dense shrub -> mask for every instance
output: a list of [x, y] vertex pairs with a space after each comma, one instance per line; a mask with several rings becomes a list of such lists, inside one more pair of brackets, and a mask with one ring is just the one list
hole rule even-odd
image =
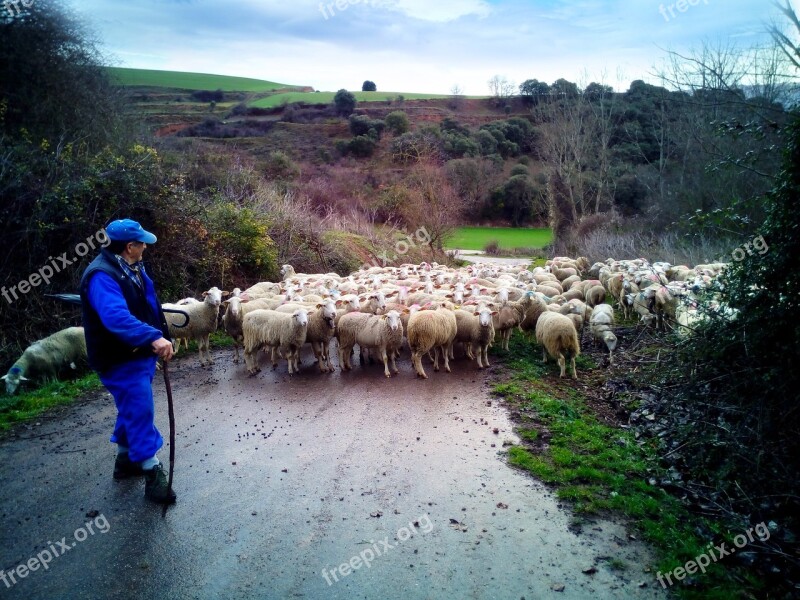
[[193, 91], [191, 95], [192, 99], [201, 102], [220, 102], [224, 100], [224, 93], [219, 89], [215, 91], [201, 90]]
[[367, 116], [363, 115], [351, 115], [349, 119], [349, 128], [353, 136], [362, 136], [369, 135], [378, 141], [386, 125], [384, 121], [371, 119]]
[[393, 111], [386, 116], [384, 120], [387, 129], [395, 135], [401, 135], [405, 133], [409, 130], [409, 121], [405, 112], [401, 111]]

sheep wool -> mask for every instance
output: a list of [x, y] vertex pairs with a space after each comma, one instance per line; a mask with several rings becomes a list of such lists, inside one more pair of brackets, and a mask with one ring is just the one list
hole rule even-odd
[[84, 327], [71, 327], [59, 331], [30, 345], [1, 379], [5, 380], [6, 391], [8, 395], [15, 394], [21, 382], [30, 381], [43, 384], [57, 380], [58, 376], [64, 372], [75, 371], [86, 368], [88, 364]]
[[175, 326], [183, 324], [185, 318], [180, 314], [168, 313], [164, 314], [169, 328], [170, 335], [176, 342], [176, 352], [180, 346], [180, 340], [187, 340], [194, 339], [198, 344], [200, 364], [204, 366], [213, 364], [213, 358], [210, 354], [209, 337], [212, 332], [216, 331], [219, 312], [223, 297], [231, 293], [219, 290], [217, 287], [213, 287], [203, 293], [204, 298], [202, 302], [197, 301], [184, 304], [163, 303], [161, 308], [182, 310], [189, 315], [189, 322], [183, 327]]
[[422, 365], [422, 356], [434, 349], [434, 371], [439, 371], [439, 354], [443, 353], [445, 370], [450, 373], [449, 356], [452, 344], [457, 332], [456, 318], [453, 311], [440, 307], [435, 310], [421, 310], [413, 313], [409, 318], [408, 331], [407, 337], [412, 354], [412, 360], [417, 376], [427, 380], [427, 376]]
[[535, 332], [537, 341], [543, 348], [543, 359], [546, 363], [548, 354], [557, 360], [560, 370], [560, 377], [564, 377], [566, 360], [570, 360], [574, 379], [578, 379], [575, 364], [575, 359], [580, 353], [580, 349], [577, 332], [572, 320], [568, 317], [552, 311], [547, 311], [540, 316], [537, 323]]
[[306, 338], [308, 322], [308, 314], [306, 310], [301, 308], [290, 314], [269, 310], [255, 310], [247, 314], [243, 320], [243, 331], [245, 360], [249, 374], [254, 375], [261, 370], [258, 366], [256, 353], [262, 347], [271, 348], [271, 358], [273, 369], [277, 367], [276, 350], [280, 350], [287, 360], [289, 373], [299, 372], [299, 350], [305, 342]]

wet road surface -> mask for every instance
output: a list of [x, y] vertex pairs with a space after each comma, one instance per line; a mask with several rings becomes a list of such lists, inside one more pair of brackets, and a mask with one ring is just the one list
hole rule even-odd
[[[570, 531], [571, 516], [538, 481], [504, 464], [503, 442], [516, 440], [504, 410], [488, 393], [487, 374], [462, 358], [452, 362], [453, 374], [435, 373], [427, 362], [428, 381], [415, 380], [406, 352], [399, 364], [400, 374], [387, 381], [381, 365], [357, 366], [349, 373], [320, 374], [305, 352], [301, 374], [289, 378], [284, 360], [274, 373], [262, 359], [263, 372], [248, 378], [243, 365], [233, 365], [229, 350], [220, 350], [213, 369], [202, 369], [194, 355], [174, 361], [170, 370], [175, 399], [178, 436], [174, 487], [179, 501], [162, 517], [161, 508], [144, 500], [142, 479], [112, 481], [114, 447], [107, 441], [116, 416], [112, 400], [104, 392], [17, 429], [0, 441], [1, 502], [0, 565], [7, 577], [0, 584], [0, 598], [393, 598], [416, 599], [665, 598], [652, 573], [643, 571], [651, 563], [645, 547], [628, 539], [624, 527], [603, 520], [587, 526], [579, 536]], [[168, 435], [163, 378], [156, 374], [157, 422], [166, 440]], [[14, 570], [39, 555], [25, 577]], [[610, 569], [609, 558], [624, 561], [626, 570]], [[166, 444], [159, 457], [167, 462]]]

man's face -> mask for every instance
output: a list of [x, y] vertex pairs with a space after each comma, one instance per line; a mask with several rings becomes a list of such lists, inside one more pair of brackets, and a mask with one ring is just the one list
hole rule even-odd
[[137, 262], [141, 260], [143, 253], [147, 246], [145, 242], [131, 242], [126, 245], [127, 254], [131, 262]]

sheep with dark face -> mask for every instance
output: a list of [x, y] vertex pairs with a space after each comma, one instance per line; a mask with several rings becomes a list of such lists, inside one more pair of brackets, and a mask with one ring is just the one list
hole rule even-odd
[[88, 364], [84, 327], [71, 327], [59, 331], [30, 345], [2, 378], [5, 382], [7, 394], [14, 395], [22, 382], [29, 381], [44, 384], [57, 380], [60, 375], [69, 372], [75, 372], [86, 368]]

